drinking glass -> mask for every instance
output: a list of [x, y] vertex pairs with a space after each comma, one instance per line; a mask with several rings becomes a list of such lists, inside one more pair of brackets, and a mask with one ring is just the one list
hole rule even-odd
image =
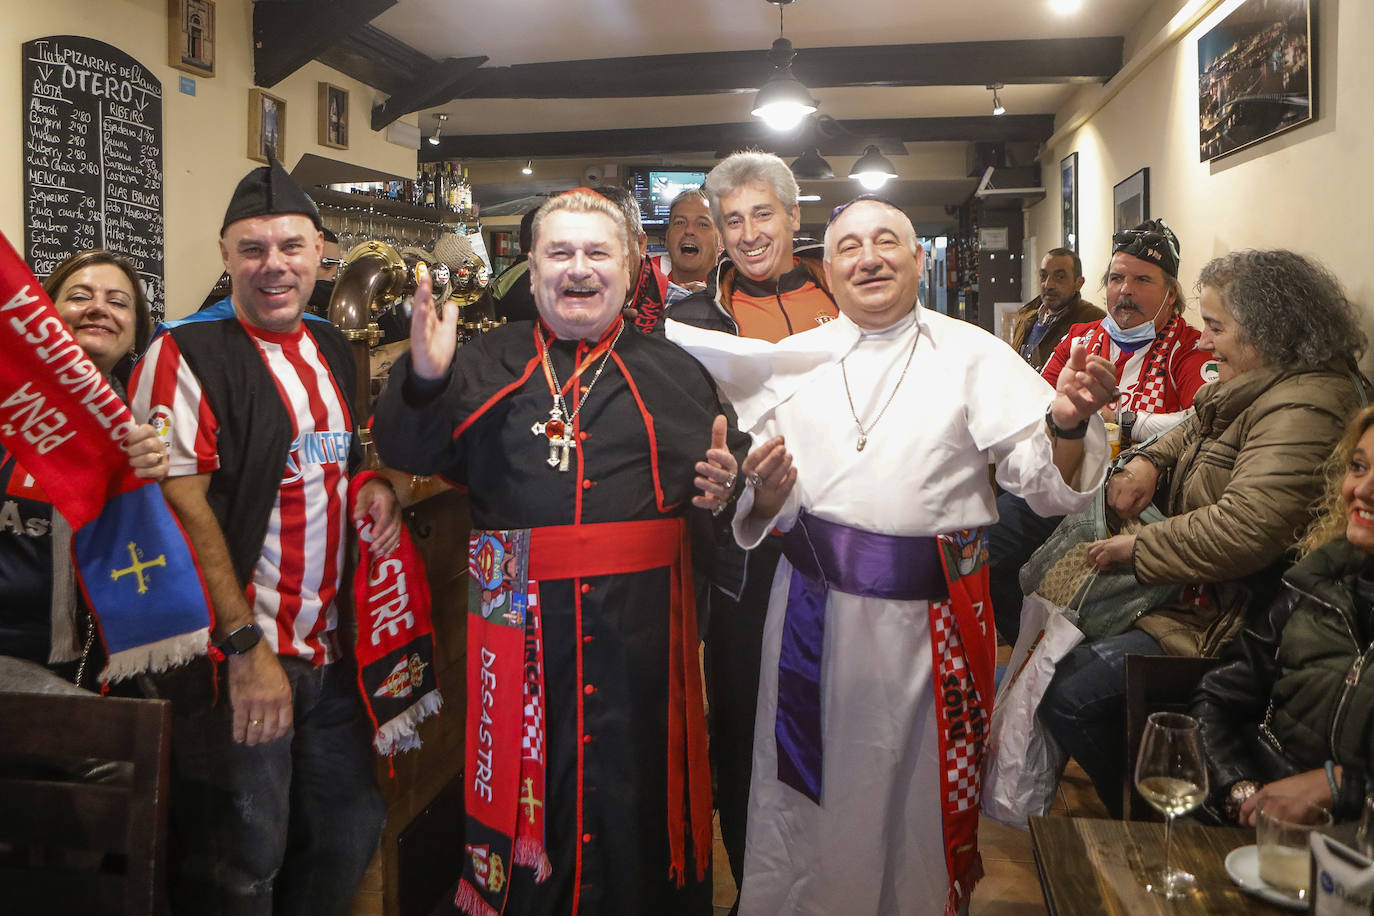
[[1361, 818], [1357, 833], [1357, 847], [1365, 856], [1374, 859], [1374, 795], [1367, 795], [1364, 800]]
[[1149, 804], [1165, 816], [1165, 853], [1162, 871], [1150, 878], [1145, 890], [1172, 899], [1184, 896], [1194, 889], [1196, 882], [1192, 873], [1171, 866], [1171, 829], [1174, 818], [1198, 808], [1207, 795], [1208, 777], [1205, 759], [1202, 749], [1198, 722], [1190, 716], [1175, 713], [1157, 712], [1149, 716], [1143, 733], [1135, 770], [1135, 782], [1137, 789]]
[[1314, 832], [1323, 832], [1330, 828], [1332, 817], [1328, 810], [1301, 799], [1276, 795], [1268, 795], [1260, 798], [1256, 806], [1256, 826], [1259, 877], [1267, 884], [1301, 901], [1306, 899], [1310, 873], [1310, 835]]

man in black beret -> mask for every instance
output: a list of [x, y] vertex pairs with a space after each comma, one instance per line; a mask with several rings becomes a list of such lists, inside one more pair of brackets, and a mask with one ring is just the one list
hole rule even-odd
[[[315, 283], [322, 250], [321, 220], [313, 202], [274, 160], [241, 180], [225, 213], [219, 242], [233, 296], [161, 330], [131, 378], [132, 410], [154, 424], [169, 447], [170, 471], [163, 490], [194, 544], [215, 609], [219, 697], [210, 709], [189, 709], [174, 687], [167, 691], [177, 703], [172, 736], [173, 912], [186, 913], [336, 914], [345, 915], [380, 834], [385, 808], [375, 782], [370, 725], [360, 700], [352, 648], [339, 638], [338, 625], [350, 512], [345, 502], [358, 454], [355, 417], [347, 394], [353, 390], [354, 363], [343, 335], [327, 322], [303, 313]], [[373, 549], [385, 554], [400, 537], [399, 510], [389, 484], [374, 476], [359, 487], [352, 517], [371, 521]]]

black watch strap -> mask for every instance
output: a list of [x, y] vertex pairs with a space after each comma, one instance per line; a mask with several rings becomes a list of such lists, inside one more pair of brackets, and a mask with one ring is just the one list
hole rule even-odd
[[257, 645], [263, 635], [262, 630], [254, 623], [250, 623], [237, 628], [228, 634], [217, 646], [225, 655], [240, 655], [247, 652]]
[[1069, 429], [1059, 428], [1054, 421], [1051, 406], [1046, 408], [1045, 417], [1045, 422], [1050, 433], [1055, 439], [1070, 440], [1077, 440], [1085, 437], [1089, 423], [1088, 419], [1083, 420], [1075, 426]]

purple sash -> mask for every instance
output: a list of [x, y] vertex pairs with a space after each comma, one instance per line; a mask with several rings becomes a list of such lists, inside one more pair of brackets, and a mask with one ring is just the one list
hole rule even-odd
[[793, 567], [786, 608], [779, 661], [777, 709], [775, 727], [779, 780], [820, 803], [822, 780], [822, 750], [820, 674], [827, 594], [831, 589], [861, 597], [937, 601], [949, 597], [936, 537], [882, 535], [826, 521], [803, 512], [792, 529], [783, 538], [783, 552]]

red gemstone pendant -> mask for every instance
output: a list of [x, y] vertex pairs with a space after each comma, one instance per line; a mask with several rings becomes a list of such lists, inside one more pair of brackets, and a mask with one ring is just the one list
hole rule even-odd
[[553, 419], [544, 422], [544, 432], [547, 438], [551, 439], [562, 439], [565, 427], [563, 420]]

